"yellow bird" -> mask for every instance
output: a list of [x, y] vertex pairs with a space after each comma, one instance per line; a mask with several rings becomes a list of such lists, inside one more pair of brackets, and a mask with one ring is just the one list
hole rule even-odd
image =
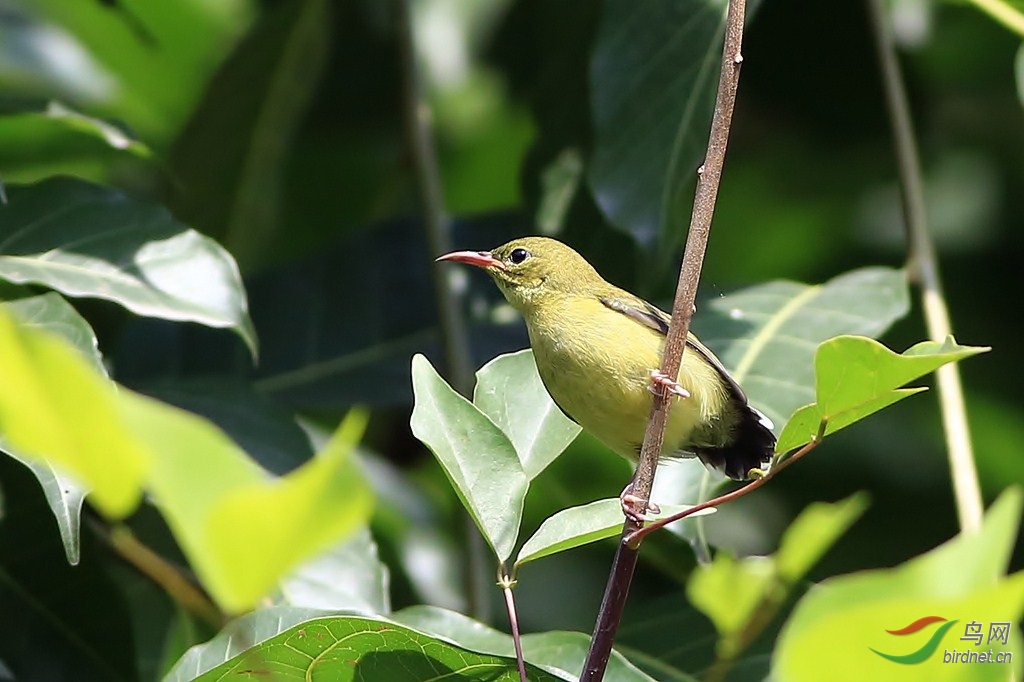
[[526, 237], [512, 241], [489, 252], [460, 251], [441, 256], [438, 260], [464, 262], [484, 269], [492, 277], [508, 302], [524, 316], [539, 374], [550, 396], [565, 414], [620, 455], [636, 463], [653, 401], [652, 382], [663, 385], [678, 397], [670, 407], [662, 456], [696, 457], [734, 479], [746, 480], [750, 470], [769, 467], [775, 444], [771, 421], [749, 405], [742, 389], [711, 351], [690, 333], [678, 377], [674, 381], [658, 373], [670, 316], [646, 301], [607, 282], [580, 254], [561, 242], [547, 237]]

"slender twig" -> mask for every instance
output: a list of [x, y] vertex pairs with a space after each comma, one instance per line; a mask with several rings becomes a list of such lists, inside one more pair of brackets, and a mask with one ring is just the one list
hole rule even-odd
[[623, 537], [624, 543], [637, 548], [644, 537], [655, 531], [669, 524], [685, 518], [705, 509], [714, 508], [744, 496], [763, 486], [783, 470], [803, 457], [820, 443], [824, 427], [824, 421], [820, 430], [813, 440], [785, 458], [779, 458], [767, 473], [756, 478], [746, 485], [707, 501], [698, 504], [675, 514], [650, 522], [643, 527]]
[[[678, 376], [715, 206], [724, 160], [740, 71], [742, 33], [745, 14], [745, 0], [729, 0], [722, 67], [706, 157], [699, 170], [694, 204], [667, 337], [660, 370], [668, 377]], [[637, 521], [627, 518], [613, 564], [584, 667], [581, 680], [595, 681], [603, 678], [638, 556], [637, 548], [624, 540], [641, 527]], [[649, 500], [658, 458], [662, 448], [670, 398], [664, 391], [655, 396], [633, 484], [632, 494], [643, 500]]]
[[121, 525], [110, 528], [103, 524], [90, 521], [90, 525], [103, 540], [124, 560], [145, 576], [158, 585], [187, 611], [219, 631], [226, 623], [227, 616], [195, 585], [186, 578], [178, 568], [137, 539], [128, 527]]
[[524, 659], [513, 590], [515, 579], [509, 575], [503, 562], [498, 569], [498, 585], [502, 590], [504, 597], [516, 656], [520, 682], [528, 682]]
[[[943, 342], [951, 333], [951, 324], [939, 272], [937, 257], [928, 230], [922, 176], [905, 87], [882, 0], [868, 0], [869, 7], [883, 79], [901, 188], [905, 226], [908, 242], [908, 270], [920, 289], [923, 310], [930, 339]], [[971, 442], [958, 364], [952, 362], [937, 369], [938, 395], [945, 433], [960, 526], [965, 532], [980, 529], [983, 507]]]
[[[432, 117], [417, 68], [410, 0], [393, 0], [399, 38], [403, 102], [405, 111], [406, 133], [418, 191], [430, 259], [452, 250], [450, 221], [445, 210], [438, 162], [432, 134]], [[473, 384], [473, 374], [466, 326], [463, 318], [461, 297], [456, 287], [449, 286], [446, 271], [432, 261], [431, 270], [439, 314], [442, 346], [450, 383], [461, 395], [470, 396]], [[489, 620], [487, 592], [490, 588], [485, 565], [487, 554], [482, 538], [467, 513], [464, 525], [467, 542], [468, 565], [466, 575], [470, 611], [480, 620]]]

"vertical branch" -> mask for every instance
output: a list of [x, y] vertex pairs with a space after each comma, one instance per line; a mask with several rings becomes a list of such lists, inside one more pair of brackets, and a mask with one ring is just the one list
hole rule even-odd
[[[722, 67], [705, 161], [699, 169], [694, 205], [672, 311], [672, 319], [665, 343], [661, 371], [668, 377], [678, 376], [693, 309], [724, 162], [742, 60], [741, 49], [746, 0], [729, 0]], [[638, 555], [638, 544], [627, 540], [642, 526], [629, 518], [624, 525], [622, 539], [617, 550], [580, 680], [594, 681], [603, 679], [615, 635], [621, 619]], [[649, 500], [658, 458], [662, 450], [670, 397], [660, 390], [655, 396], [633, 484], [633, 494], [642, 499]]]
[[[951, 334], [951, 324], [939, 272], [937, 258], [928, 230], [922, 176], [906, 92], [882, 0], [868, 0], [869, 8], [883, 80], [894, 145], [902, 196], [904, 219], [908, 242], [908, 270], [920, 289], [923, 309], [930, 339], [941, 342]], [[960, 526], [964, 531], [976, 531], [980, 526], [983, 508], [970, 437], [958, 363], [941, 366], [936, 372], [940, 405], [946, 439]]]
[[[450, 382], [461, 395], [471, 395], [473, 377], [467, 332], [462, 312], [461, 297], [447, 281], [448, 273], [433, 261], [434, 257], [452, 250], [450, 221], [445, 209], [438, 162], [433, 137], [431, 112], [417, 67], [410, 0], [393, 0], [399, 47], [403, 103], [407, 142], [412, 163], [428, 247], [428, 254], [439, 315], [441, 343]], [[482, 577], [488, 573], [484, 568], [487, 556], [483, 541], [468, 514], [465, 518], [468, 557], [467, 586], [471, 612], [481, 620], [487, 620], [487, 581]]]
[[449, 218], [445, 210], [438, 162], [433, 138], [431, 109], [424, 94], [416, 63], [415, 46], [409, 0], [393, 0], [399, 32], [403, 102], [407, 138], [428, 246], [437, 303], [439, 311], [442, 346], [451, 383], [462, 395], [468, 395], [472, 387], [472, 371], [465, 322], [461, 313], [461, 298], [448, 283], [445, 271], [432, 261], [435, 256], [452, 251]]

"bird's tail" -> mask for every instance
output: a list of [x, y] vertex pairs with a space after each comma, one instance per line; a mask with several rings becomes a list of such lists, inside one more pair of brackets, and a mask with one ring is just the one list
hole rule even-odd
[[771, 464], [777, 437], [772, 432], [773, 424], [769, 418], [753, 407], [745, 406], [739, 424], [736, 425], [733, 438], [730, 444], [722, 447], [705, 447], [695, 448], [694, 452], [705, 465], [719, 470], [734, 480], [749, 480], [749, 470], [756, 468], [766, 472]]

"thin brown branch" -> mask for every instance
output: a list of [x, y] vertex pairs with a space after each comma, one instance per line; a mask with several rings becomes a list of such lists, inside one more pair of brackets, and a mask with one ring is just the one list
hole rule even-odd
[[[449, 383], [463, 396], [470, 396], [473, 385], [472, 363], [461, 298], [457, 288], [450, 286], [447, 277], [452, 273], [444, 271], [434, 260], [436, 256], [452, 251], [451, 224], [445, 208], [438, 160], [434, 144], [431, 112], [418, 70], [410, 0], [393, 0], [399, 47], [403, 105], [407, 139], [428, 247], [428, 254], [439, 315], [441, 342]], [[488, 593], [491, 587], [487, 578], [487, 552], [479, 532], [467, 513], [463, 522], [467, 555], [466, 586], [470, 612], [479, 620], [488, 621], [490, 613]]]
[[227, 616], [194, 584], [183, 574], [180, 569], [137, 539], [127, 526], [117, 526], [112, 529], [98, 522], [91, 522], [91, 526], [121, 558], [159, 586], [187, 611], [217, 630], [221, 629], [227, 622]]
[[649, 534], [669, 524], [683, 519], [700, 511], [717, 507], [749, 494], [764, 485], [786, 468], [803, 457], [820, 443], [820, 433], [814, 439], [792, 454], [777, 461], [766, 474], [737, 489], [701, 503], [677, 513], [649, 523], [624, 537], [624, 542], [629, 546], [638, 547], [641, 541]]
[[[705, 161], [699, 169], [694, 204], [672, 312], [672, 320], [666, 340], [661, 369], [666, 376], [677, 377], [681, 364], [712, 220], [727, 146], [742, 60], [741, 49], [746, 0], [729, 0], [722, 67]], [[594, 681], [603, 679], [615, 635], [621, 619], [639, 550], [625, 540], [641, 528], [637, 522], [627, 518], [613, 564], [584, 667], [581, 680]], [[633, 484], [633, 494], [644, 500], [649, 500], [658, 458], [662, 450], [670, 396], [663, 392], [655, 396]]]
[[[922, 175], [906, 91], [886, 14], [882, 0], [869, 0], [868, 4], [882, 73], [900, 183], [908, 245], [908, 270], [920, 289], [923, 310], [930, 339], [942, 342], [952, 333], [950, 319], [941, 281], [936, 253], [929, 234]], [[980, 529], [983, 509], [958, 364], [950, 363], [936, 370], [939, 399], [960, 526], [966, 532]]]

